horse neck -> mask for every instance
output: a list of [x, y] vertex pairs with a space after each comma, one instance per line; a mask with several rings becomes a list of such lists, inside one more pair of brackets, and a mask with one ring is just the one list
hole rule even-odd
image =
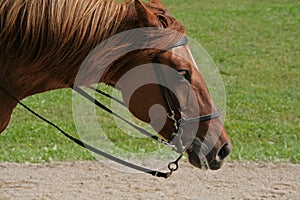
[[16, 107], [17, 103], [16, 101], [15, 101], [11, 98], [3, 91], [2, 92], [2, 88], [0, 88], [0, 124], [0, 134], [3, 132], [8, 125], [10, 120], [13, 109]]
[[[4, 87], [18, 99], [21, 99], [34, 94], [56, 89], [68, 87], [73, 84], [81, 64], [91, 50], [104, 40], [115, 34], [138, 27], [136, 14], [131, 2], [128, 4], [102, 0], [75, 0], [70, 4], [63, 2], [59, 3], [55, 1], [32, 1], [31, 4], [18, 1], [3, 0], [0, 10], [0, 30], [0, 85]], [[0, 133], [5, 129], [8, 124], [11, 114], [17, 103], [0, 90]]]

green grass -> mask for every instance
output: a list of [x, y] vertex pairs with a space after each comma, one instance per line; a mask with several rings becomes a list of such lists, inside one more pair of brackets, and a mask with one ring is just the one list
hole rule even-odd
[[[214, 59], [222, 75], [225, 84], [227, 95], [227, 109], [226, 124], [227, 132], [231, 137], [233, 145], [233, 151], [229, 159], [236, 160], [253, 160], [276, 161], [299, 163], [300, 159], [300, 74], [300, 5], [300, 1], [276, 0], [252, 1], [240, 0], [218, 1], [171, 0], [164, 0], [165, 5], [170, 8], [172, 14], [186, 26], [189, 36], [201, 43]], [[53, 160], [86, 160], [95, 159], [92, 155], [63, 137], [53, 128], [38, 120], [19, 106], [15, 111], [10, 126], [0, 137], [0, 162], [6, 161], [11, 162], [47, 162]], [[76, 133], [72, 115], [72, 103], [71, 92], [67, 90], [61, 90], [31, 97], [23, 101], [51, 119], [71, 133]], [[142, 145], [145, 151], [151, 151], [152, 146], [147, 147], [138, 141], [134, 142], [125, 135], [121, 138], [123, 146], [119, 146], [129, 151], [133, 148], [137, 149]], [[115, 126], [110, 126], [111, 117], [101, 114], [105, 116], [100, 120], [113, 133], [119, 133]]]

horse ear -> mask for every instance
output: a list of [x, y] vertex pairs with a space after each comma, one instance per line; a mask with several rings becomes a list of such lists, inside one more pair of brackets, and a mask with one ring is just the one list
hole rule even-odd
[[157, 16], [142, 3], [141, 0], [135, 0], [134, 4], [136, 9], [138, 22], [141, 27], [157, 27], [159, 25]]
[[161, 1], [159, 0], [150, 0], [150, 4], [151, 4], [160, 8], [163, 8], [163, 5]]

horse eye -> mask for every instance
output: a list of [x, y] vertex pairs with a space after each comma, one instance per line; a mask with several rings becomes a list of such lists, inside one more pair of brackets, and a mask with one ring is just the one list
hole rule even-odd
[[184, 78], [190, 82], [191, 82], [191, 76], [189, 71], [187, 70], [179, 70], [178, 73], [178, 77], [179, 79], [183, 79]]

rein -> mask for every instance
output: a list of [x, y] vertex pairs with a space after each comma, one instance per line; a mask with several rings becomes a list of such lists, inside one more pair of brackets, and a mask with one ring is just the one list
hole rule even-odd
[[[94, 153], [99, 155], [125, 166], [136, 170], [142, 172], [150, 174], [157, 177], [167, 178], [171, 176], [172, 173], [178, 169], [178, 163], [182, 156], [182, 153], [174, 162], [170, 162], [168, 165], [169, 172], [162, 172], [154, 170], [153, 170], [140, 166], [134, 164], [123, 160], [111, 155], [104, 152], [72, 136], [57, 125], [36, 112], [32, 109], [23, 103], [19, 100], [13, 95], [9, 92], [0, 84], [0, 90], [1, 90], [19, 104], [24, 108], [35, 116], [53, 127], [63, 134], [66, 137], [78, 145]], [[113, 112], [101, 103], [96, 100], [77, 86], [74, 86], [73, 89], [87, 99], [92, 101], [99, 107], [112, 114], [113, 114]], [[146, 134], [151, 134], [148, 136], [166, 145], [170, 144], [161, 139], [156, 136], [155, 136], [139, 127], [133, 124], [132, 124], [134, 128], [138, 128], [139, 131], [141, 131]]]
[[[168, 165], [169, 172], [162, 172], [150, 169], [128, 162], [106, 153], [72, 136], [57, 125], [52, 122], [39, 114], [24, 104], [8, 91], [0, 84], [0, 89], [9, 96], [15, 101], [35, 116], [55, 128], [59, 131], [66, 137], [74, 142], [80, 146], [92, 152], [102, 156], [115, 162], [130, 168], [159, 177], [168, 178], [172, 173], [178, 169], [178, 163], [184, 153], [181, 147], [177, 147], [170, 142], [174, 137], [184, 133], [183, 131], [179, 131], [186, 123], [203, 122], [217, 118], [222, 114], [218, 111], [211, 114], [186, 119], [181, 116], [180, 112], [180, 108], [174, 104], [175, 100], [169, 89], [166, 88], [161, 85], [159, 85], [162, 97], [167, 108], [167, 117], [174, 121], [174, 130], [170, 140], [166, 141], [154, 135], [142, 128], [132, 123], [116, 113], [95, 99], [82, 89], [75, 85], [70, 86], [73, 90], [105, 111], [115, 116], [123, 121], [137, 130], [141, 133], [154, 140], [165, 145], [172, 147], [176, 152], [180, 153], [180, 155], [174, 162], [170, 162]], [[160, 63], [157, 56], [152, 61], [154, 65], [154, 69], [158, 79], [161, 81], [164, 81], [163, 73], [160, 67], [155, 66]], [[188, 39], [185, 35], [181, 40], [179, 40], [176, 44], [169, 48], [170, 49], [186, 45], [188, 43]], [[124, 103], [101, 91], [91, 87], [89, 88], [123, 105]], [[180, 115], [179, 120], [176, 120], [174, 111], [171, 103], [173, 103], [173, 107], [175, 107]]]

